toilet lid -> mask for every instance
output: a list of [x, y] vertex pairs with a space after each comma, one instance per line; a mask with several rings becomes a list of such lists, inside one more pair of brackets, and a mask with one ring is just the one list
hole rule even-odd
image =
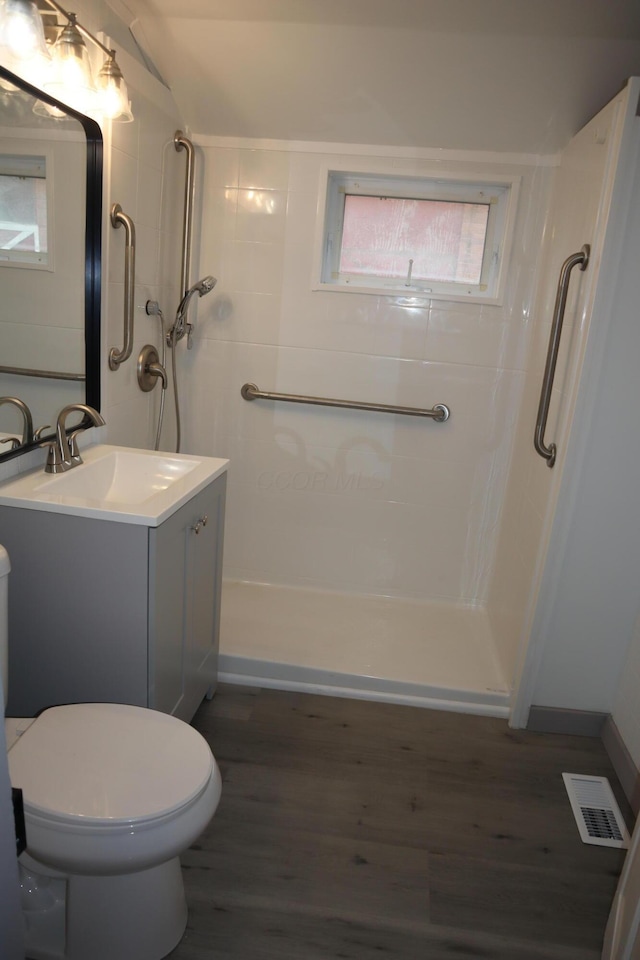
[[86, 822], [99, 820], [120, 821], [149, 820], [168, 814], [185, 805], [202, 793], [210, 779], [214, 764], [213, 756], [204, 738], [187, 724], [173, 717], [153, 710], [127, 705], [95, 703], [59, 706], [45, 710], [22, 735], [8, 754], [11, 784], [22, 789], [25, 809], [57, 819], [86, 818]]

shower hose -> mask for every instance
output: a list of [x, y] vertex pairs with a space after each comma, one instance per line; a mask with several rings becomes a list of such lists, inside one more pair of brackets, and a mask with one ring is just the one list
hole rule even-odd
[[[177, 326], [174, 324], [171, 334], [172, 364], [172, 374], [174, 401], [176, 420], [176, 452], [180, 452], [181, 438], [181, 427], [176, 358]], [[165, 331], [164, 317], [162, 312], [156, 304], [147, 303], [147, 312], [159, 316], [161, 327], [161, 339], [162, 345], [161, 364], [166, 370], [166, 357], [167, 337]], [[158, 417], [154, 450], [159, 450], [164, 417], [165, 399], [166, 390], [162, 388]]]

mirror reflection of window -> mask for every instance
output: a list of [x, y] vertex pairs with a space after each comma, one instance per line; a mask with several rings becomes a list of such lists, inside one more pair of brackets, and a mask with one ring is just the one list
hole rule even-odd
[[45, 156], [0, 154], [0, 264], [21, 264], [46, 267], [48, 259], [46, 160]]

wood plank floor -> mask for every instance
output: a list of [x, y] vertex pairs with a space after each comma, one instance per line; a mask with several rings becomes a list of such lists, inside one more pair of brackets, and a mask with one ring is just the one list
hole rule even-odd
[[213, 701], [202, 704], [193, 724], [207, 738], [220, 765], [224, 784], [220, 806], [208, 829], [182, 859], [190, 914], [187, 933], [170, 960], [327, 960], [331, 958], [421, 960], [488, 958], [495, 960], [597, 960], [623, 856], [620, 851], [584, 845], [579, 837], [561, 777], [562, 771], [609, 776], [630, 825], [630, 815], [601, 742], [592, 739], [511, 731], [503, 720], [376, 703], [223, 685]]

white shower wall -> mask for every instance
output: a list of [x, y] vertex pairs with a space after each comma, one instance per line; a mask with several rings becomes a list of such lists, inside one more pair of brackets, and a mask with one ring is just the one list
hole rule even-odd
[[[627, 95], [624, 90], [573, 138], [565, 149], [555, 175], [545, 235], [545, 245], [536, 310], [536, 319], [503, 511], [494, 568], [489, 591], [489, 610], [493, 637], [508, 675], [512, 677], [523, 669], [536, 595], [539, 566], [545, 553], [563, 471], [592, 311], [593, 289], [601, 257], [613, 179], [610, 173], [617, 163]], [[545, 440], [557, 442], [557, 462], [552, 470], [533, 448], [533, 434], [549, 340], [559, 272], [565, 257], [580, 250], [588, 242], [592, 251], [587, 271], [575, 270], [571, 278]]]
[[[363, 594], [471, 604], [485, 603], [524, 373], [532, 319], [532, 302], [552, 168], [545, 158], [436, 153], [415, 158], [400, 152], [303, 145], [201, 140], [203, 168], [201, 275], [212, 273], [219, 278], [214, 294], [199, 302], [194, 350], [184, 355], [185, 450], [231, 458], [225, 549], [225, 573], [228, 578]], [[522, 180], [505, 302], [500, 307], [429, 300], [406, 307], [395, 297], [312, 291], [312, 258], [321, 173], [325, 168], [432, 176], [519, 176]], [[248, 380], [266, 390], [415, 406], [446, 403], [453, 411], [447, 424], [391, 415], [242, 400], [239, 388]]]

